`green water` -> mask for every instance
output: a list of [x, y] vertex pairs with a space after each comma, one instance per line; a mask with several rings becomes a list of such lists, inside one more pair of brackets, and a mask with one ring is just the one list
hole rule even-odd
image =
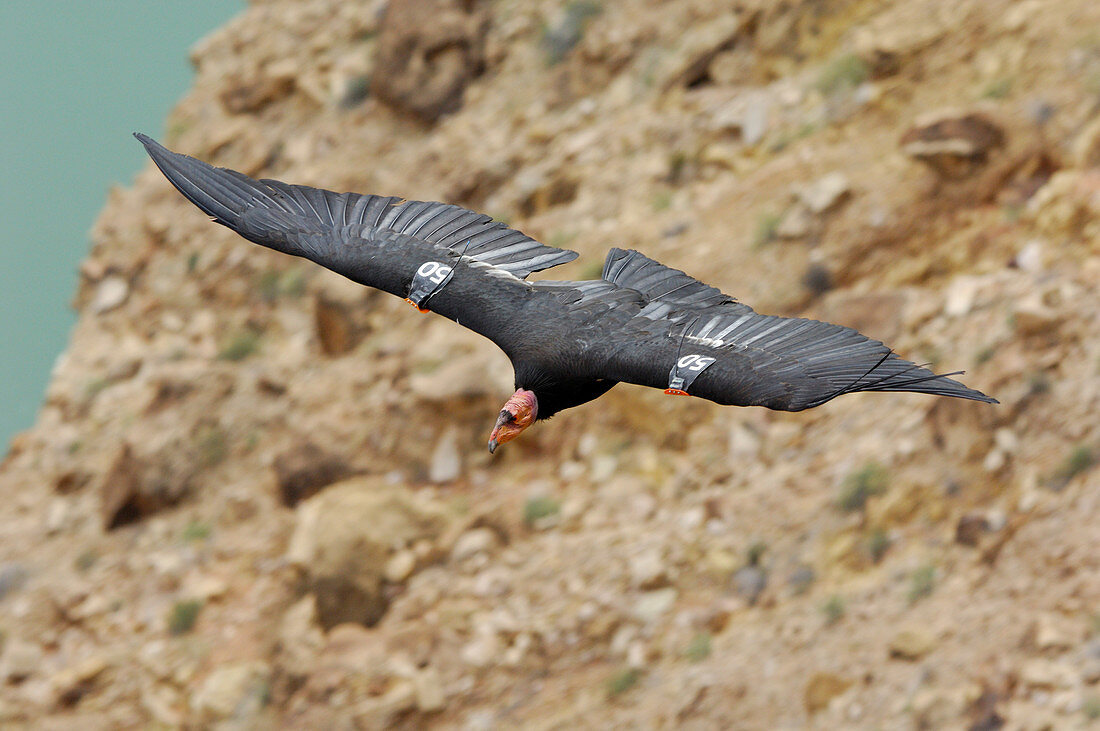
[[112, 184], [127, 184], [146, 159], [141, 147], [129, 134], [138, 129], [160, 137], [167, 112], [189, 86], [193, 77], [186, 50], [196, 41], [244, 9], [243, 0], [112, 0], [105, 2], [0, 0], [0, 258], [0, 457], [13, 433], [31, 426], [41, 401], [52, 364], [66, 343], [75, 317], [68, 305], [75, 289], [77, 265], [89, 249], [88, 231]]

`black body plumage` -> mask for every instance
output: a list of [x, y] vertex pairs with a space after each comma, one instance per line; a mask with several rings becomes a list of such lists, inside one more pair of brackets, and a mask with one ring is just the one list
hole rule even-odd
[[910, 391], [997, 403], [993, 399], [948, 377], [901, 359], [884, 345], [846, 327], [810, 320], [762, 315], [716, 289], [633, 251], [610, 250], [601, 280], [528, 283], [528, 274], [573, 260], [577, 253], [544, 245], [485, 216], [454, 205], [321, 190], [269, 180], [259, 180], [170, 151], [145, 135], [137, 134], [155, 163], [182, 194], [215, 220], [257, 244], [309, 259], [362, 284], [406, 298], [418, 270], [434, 272], [447, 268], [448, 280], [426, 302], [427, 308], [493, 340], [512, 360], [518, 386], [536, 393], [539, 420], [598, 397], [620, 381], [665, 389], [678, 362], [691, 372], [690, 394], [728, 405], [757, 405], [793, 412], [819, 405], [845, 393], [860, 391]]

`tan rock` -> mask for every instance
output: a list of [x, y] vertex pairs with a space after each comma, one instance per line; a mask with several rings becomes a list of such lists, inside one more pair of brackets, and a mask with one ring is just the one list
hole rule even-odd
[[316, 596], [319, 619], [323, 627], [330, 628], [345, 621], [372, 625], [380, 619], [389, 604], [381, 586], [392, 546], [409, 545], [420, 539], [435, 540], [450, 522], [441, 509], [425, 501], [413, 498], [405, 491], [377, 479], [355, 478], [330, 487], [299, 506], [300, 518], [288, 550], [288, 557], [306, 569], [310, 587]]
[[416, 568], [417, 559], [415, 553], [409, 550], [401, 550], [392, 555], [386, 563], [384, 570], [384, 578], [392, 583], [401, 583], [408, 579]]
[[914, 627], [899, 631], [891, 640], [889, 644], [889, 652], [891, 657], [912, 661], [920, 659], [936, 648], [937, 640], [932, 633], [923, 628]]
[[991, 151], [1004, 145], [1005, 133], [1001, 126], [982, 113], [953, 110], [940, 110], [923, 116], [901, 139], [901, 147], [906, 154], [927, 164], [946, 178], [956, 178], [968, 175], [984, 162]]
[[413, 680], [416, 697], [416, 705], [418, 710], [425, 713], [434, 713], [444, 709], [446, 701], [446, 696], [441, 678], [435, 670], [430, 667], [416, 674]]
[[19, 682], [38, 672], [41, 668], [43, 652], [40, 646], [36, 643], [23, 640], [17, 637], [12, 637], [4, 642], [3, 653], [0, 657], [0, 677], [8, 681]]
[[97, 679], [109, 666], [107, 660], [100, 656], [91, 656], [80, 661], [56, 674], [51, 680], [56, 704], [62, 706], [68, 706], [77, 703], [81, 698], [92, 690]]
[[271, 676], [271, 668], [263, 661], [251, 661], [216, 667], [205, 679], [191, 698], [190, 704], [193, 711], [209, 721], [220, 721], [228, 719], [244, 720], [256, 714], [266, 695]]
[[803, 694], [803, 704], [806, 711], [812, 715], [826, 709], [834, 698], [842, 694], [853, 685], [853, 681], [837, 674], [828, 672], [819, 672], [814, 674], [806, 685]]
[[388, 5], [380, 24], [374, 70], [371, 81], [371, 92], [395, 107], [430, 121], [461, 108], [465, 88], [484, 68], [484, 47], [489, 17], [479, 8], [469, 6], [457, 0], [409, 0]]

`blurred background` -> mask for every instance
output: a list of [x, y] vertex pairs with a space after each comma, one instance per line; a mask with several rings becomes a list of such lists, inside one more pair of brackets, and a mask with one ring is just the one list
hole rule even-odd
[[99, 5], [14, 0], [0, 6], [0, 94], [5, 101], [0, 119], [0, 167], [3, 171], [0, 216], [6, 222], [3, 248], [5, 265], [0, 271], [0, 342], [6, 344], [0, 352], [0, 440], [5, 446], [15, 431], [31, 426], [54, 362], [64, 346], [75, 317], [69, 305], [76, 281], [76, 269], [88, 250], [88, 232], [110, 185], [126, 182], [144, 161], [143, 151], [129, 138], [129, 131], [161, 131], [166, 113], [187, 89], [193, 74], [187, 55], [188, 46], [244, 8], [244, 3], [225, 0], [148, 3], [130, 0]]
[[[78, 314], [32, 425], [12, 438], [0, 479], [0, 726], [48, 728], [1010, 728], [1086, 728], [1100, 720], [1100, 469], [1100, 5], [1092, 0], [741, 0], [539, 0], [262, 0], [213, 8], [205, 26], [190, 3], [173, 51], [150, 8], [78, 17], [68, 6], [1, 23], [26, 48], [6, 73], [31, 74], [5, 97], [36, 93], [61, 52], [93, 78], [48, 98], [83, 100], [68, 112], [5, 103], [5, 115], [28, 115], [4, 144], [64, 122], [46, 154], [20, 144], [4, 170], [8, 225], [51, 202], [27, 237], [11, 237], [5, 293], [28, 289], [61, 318], [70, 299]], [[538, 278], [597, 278], [608, 247], [632, 247], [718, 287], [762, 312], [842, 322], [998, 398], [997, 406], [910, 394], [852, 394], [799, 414], [720, 407], [629, 385], [530, 429], [490, 457], [485, 440], [514, 379], [506, 356], [475, 334], [309, 264], [247, 243], [191, 207], [141, 156], [130, 131], [144, 128], [171, 148], [245, 173], [315, 186], [452, 202], [482, 211], [581, 257]], [[150, 83], [148, 44], [181, 76], [146, 119], [123, 117], [89, 139], [88, 108], [134, 109], [114, 88]], [[78, 188], [100, 215], [73, 219], [51, 259], [15, 265], [51, 224], [67, 221]], [[73, 47], [95, 36], [118, 67], [86, 70]], [[76, 175], [69, 166], [117, 143], [112, 162]], [[40, 294], [35, 265], [69, 277], [54, 295]], [[34, 174], [53, 192], [21, 199]]]

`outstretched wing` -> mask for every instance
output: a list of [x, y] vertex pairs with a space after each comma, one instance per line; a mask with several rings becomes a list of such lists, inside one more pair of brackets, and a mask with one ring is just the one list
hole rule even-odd
[[399, 198], [334, 192], [270, 180], [256, 180], [236, 171], [215, 167], [191, 157], [171, 151], [139, 132], [136, 136], [161, 171], [180, 192], [208, 215], [251, 241], [282, 252], [306, 258], [359, 282], [414, 301], [496, 341], [506, 352], [519, 329], [513, 315], [531, 296], [539, 296], [522, 280], [534, 272], [576, 259], [577, 252], [546, 246], [484, 215], [450, 204], [403, 200]]
[[608, 379], [685, 392], [726, 405], [760, 405], [779, 410], [796, 411], [817, 406], [843, 394], [859, 391], [910, 391], [997, 403], [993, 399], [950, 378], [904, 360], [883, 344], [846, 327], [813, 320], [762, 315], [680, 271], [666, 267], [634, 251], [612, 250], [608, 256], [603, 277], [621, 287], [637, 290], [647, 303], [628, 319], [617, 322], [593, 357], [603, 360], [598, 368]]

